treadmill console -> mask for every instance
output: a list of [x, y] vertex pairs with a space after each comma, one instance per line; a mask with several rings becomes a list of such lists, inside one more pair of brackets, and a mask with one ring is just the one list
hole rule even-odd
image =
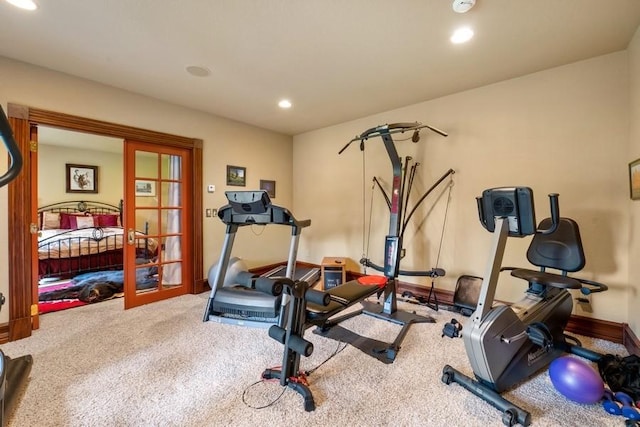
[[305, 227], [310, 225], [310, 220], [296, 220], [291, 213], [285, 208], [279, 206], [273, 205], [266, 191], [262, 190], [254, 191], [227, 191], [225, 194], [229, 203], [218, 210], [218, 217], [226, 224], [239, 226], [257, 224], [261, 225], [274, 224], [288, 225], [294, 227]]

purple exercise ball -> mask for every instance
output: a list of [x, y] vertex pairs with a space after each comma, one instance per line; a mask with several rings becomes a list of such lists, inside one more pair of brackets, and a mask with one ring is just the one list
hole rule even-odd
[[593, 404], [598, 402], [602, 399], [604, 392], [604, 384], [598, 372], [593, 369], [589, 364], [582, 360], [568, 356], [564, 356], [554, 360], [549, 367], [549, 374], [551, 381], [556, 389], [564, 396], [573, 401], [584, 404]]

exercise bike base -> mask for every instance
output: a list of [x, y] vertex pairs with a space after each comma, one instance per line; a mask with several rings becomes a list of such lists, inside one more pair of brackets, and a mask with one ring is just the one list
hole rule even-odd
[[465, 375], [448, 365], [445, 365], [443, 369], [442, 380], [445, 384], [449, 385], [453, 382], [457, 383], [467, 390], [503, 412], [502, 420], [505, 425], [512, 426], [518, 423], [525, 427], [530, 425], [531, 421], [531, 417], [530, 413], [503, 398], [500, 394]]

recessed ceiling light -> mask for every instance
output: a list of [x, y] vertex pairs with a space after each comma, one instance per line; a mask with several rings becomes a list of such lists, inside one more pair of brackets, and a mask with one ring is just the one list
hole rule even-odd
[[457, 44], [459, 44], [464, 43], [468, 41], [473, 37], [474, 33], [470, 28], [466, 27], [458, 29], [454, 32], [450, 39], [452, 43]]
[[454, 0], [452, 6], [453, 10], [458, 13], [465, 13], [471, 9], [475, 4], [475, 0]]
[[190, 74], [197, 77], [204, 77], [209, 76], [211, 72], [208, 68], [200, 66], [186, 66], [186, 71]]
[[38, 6], [37, 5], [33, 0], [5, 0], [9, 3], [19, 8], [32, 11], [32, 10], [36, 10]]
[[282, 99], [284, 100], [279, 101], [278, 106], [283, 109], [287, 109], [292, 107], [292, 103], [288, 100], [286, 99]]

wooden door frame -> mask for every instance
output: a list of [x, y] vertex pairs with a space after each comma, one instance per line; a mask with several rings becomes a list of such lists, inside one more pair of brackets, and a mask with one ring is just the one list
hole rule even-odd
[[205, 289], [205, 281], [203, 275], [203, 238], [202, 234], [203, 222], [202, 165], [202, 140], [174, 135], [61, 113], [16, 104], [8, 103], [7, 113], [16, 140], [25, 161], [22, 172], [8, 186], [8, 229], [9, 313], [8, 340], [12, 341], [30, 336], [33, 326], [31, 317], [37, 315], [37, 306], [32, 305], [32, 286], [33, 280], [31, 266], [32, 259], [30, 230], [32, 205], [31, 194], [37, 183], [33, 182], [29, 173], [30, 125], [42, 125], [94, 134], [157, 144], [182, 147], [191, 150], [193, 161], [193, 172], [190, 198], [192, 199], [191, 243], [192, 265], [194, 278], [190, 293], [202, 293]]

